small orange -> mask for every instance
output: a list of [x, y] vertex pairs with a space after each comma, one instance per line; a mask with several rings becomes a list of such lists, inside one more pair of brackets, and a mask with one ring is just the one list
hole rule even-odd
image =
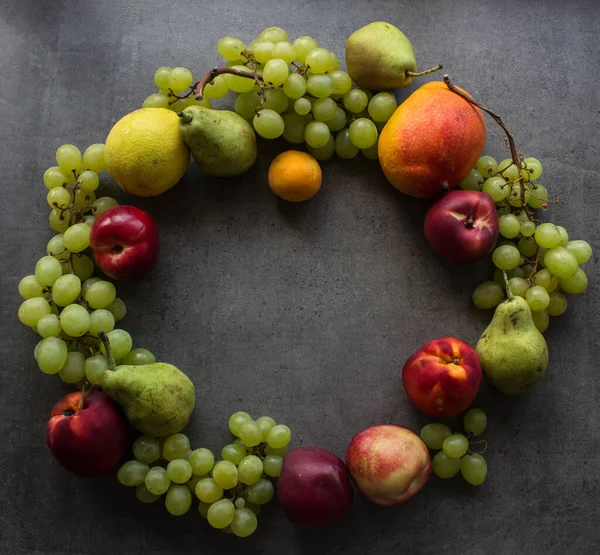
[[322, 175], [321, 169], [316, 159], [309, 154], [301, 151], [289, 150], [278, 155], [272, 162], [269, 168], [268, 177], [269, 186], [274, 193], [284, 200], [292, 202], [306, 201], [315, 195], [321, 187]]

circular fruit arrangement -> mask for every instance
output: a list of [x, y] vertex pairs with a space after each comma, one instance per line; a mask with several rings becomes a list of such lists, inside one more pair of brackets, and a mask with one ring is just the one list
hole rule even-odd
[[[342, 517], [352, 503], [355, 488], [377, 505], [405, 503], [427, 483], [431, 472], [446, 480], [460, 473], [471, 486], [481, 486], [487, 478], [486, 441], [478, 438], [487, 428], [485, 411], [472, 406], [484, 378], [506, 395], [522, 394], [541, 380], [548, 369], [548, 349], [543, 334], [551, 319], [567, 311], [567, 296], [584, 293], [588, 280], [582, 266], [591, 258], [592, 248], [585, 240], [572, 240], [565, 228], [538, 219], [536, 212], [554, 201], [541, 183], [542, 165], [537, 159], [522, 155], [501, 119], [448, 78], [423, 84], [399, 106], [390, 90], [409, 85], [415, 78], [440, 70], [441, 65], [419, 73], [412, 45], [400, 30], [388, 23], [376, 21], [351, 34], [346, 45], [347, 72], [340, 70], [338, 58], [306, 35], [291, 42], [283, 28], [269, 27], [248, 45], [233, 37], [223, 37], [216, 48], [227, 63], [195, 80], [187, 68], [159, 67], [153, 79], [158, 90], [145, 99], [141, 108], [121, 118], [111, 129], [104, 144], [93, 144], [83, 152], [67, 143], [56, 151], [56, 163], [43, 174], [54, 235], [32, 273], [20, 280], [18, 319], [41, 337], [33, 353], [40, 370], [78, 388], [55, 404], [47, 428], [47, 446], [63, 468], [80, 476], [96, 476], [116, 470], [118, 482], [133, 489], [141, 503], [163, 500], [170, 515], [185, 515], [194, 504], [212, 527], [243, 538], [255, 532], [261, 507], [277, 495], [285, 516], [298, 525], [324, 526]], [[416, 408], [435, 420], [463, 416], [463, 430], [454, 433], [444, 422], [430, 422], [417, 433], [400, 425], [381, 424], [357, 432], [348, 446], [344, 460], [324, 448], [303, 446], [290, 450], [291, 428], [271, 417], [235, 412], [227, 421], [232, 440], [217, 454], [204, 447], [195, 448], [183, 432], [197, 403], [194, 385], [184, 372], [134, 344], [131, 334], [117, 326], [127, 312], [111, 280], [138, 280], [152, 270], [159, 255], [159, 228], [149, 213], [98, 194], [100, 176], [106, 169], [124, 191], [136, 196], [157, 196], [173, 187], [185, 173], [191, 157], [206, 175], [237, 177], [252, 167], [258, 154], [257, 135], [266, 140], [282, 137], [295, 147], [272, 160], [266, 181], [273, 193], [286, 202], [304, 202], [318, 195], [324, 177], [319, 162], [333, 157], [377, 159], [389, 183], [403, 194], [434, 200], [424, 220], [424, 234], [433, 251], [449, 263], [472, 263], [490, 256], [494, 273], [472, 292], [474, 305], [495, 313], [474, 348], [454, 336], [436, 339], [418, 348], [402, 367], [402, 382], [408, 398]], [[499, 162], [484, 153], [487, 114], [505, 131], [511, 156]], [[212, 109], [211, 102], [235, 92], [235, 111]], [[388, 65], [380, 63], [382, 51], [396, 58]], [[130, 426], [138, 432], [132, 445], [127, 444]], [[133, 459], [122, 461], [130, 447]]]

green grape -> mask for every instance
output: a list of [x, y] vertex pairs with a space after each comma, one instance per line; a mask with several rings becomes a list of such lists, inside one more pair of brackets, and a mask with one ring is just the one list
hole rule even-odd
[[535, 285], [543, 287], [548, 293], [552, 292], [556, 290], [559, 284], [558, 279], [554, 276], [546, 269], [542, 269], [536, 274], [534, 279]]
[[581, 265], [588, 261], [591, 257], [592, 253], [592, 249], [591, 245], [587, 242], [582, 240], [576, 240], [570, 241], [564, 247], [574, 255], [576, 259], [578, 264]]
[[331, 134], [329, 129], [325, 123], [317, 121], [312, 121], [305, 127], [304, 137], [307, 144], [314, 148], [319, 148], [325, 146], [328, 142]]
[[235, 504], [236, 509], [240, 509], [244, 508], [246, 504], [245, 499], [240, 497], [241, 498], [236, 499]]
[[465, 414], [463, 418], [463, 425], [465, 432], [469, 433], [475, 436], [481, 435], [485, 431], [487, 424], [487, 418], [486, 414], [482, 409], [476, 408], [470, 408]]
[[312, 74], [324, 74], [328, 69], [331, 61], [329, 52], [324, 48], [317, 47], [306, 54], [304, 62]]
[[59, 376], [63, 382], [71, 384], [77, 383], [85, 377], [85, 356], [80, 352], [74, 351], [72, 352], [68, 352], [66, 361], [59, 373]]
[[519, 264], [521, 256], [519, 250], [513, 245], [503, 245], [496, 248], [493, 252], [492, 256], [494, 264], [499, 268], [503, 270], [510, 270], [517, 267]]
[[281, 58], [274, 58], [265, 63], [263, 71], [263, 80], [268, 84], [275, 87], [281, 86], [286, 80], [288, 78], [289, 72], [288, 64]]
[[536, 209], [541, 207], [548, 199], [548, 192], [545, 187], [539, 184], [528, 184], [526, 189], [525, 200], [528, 205], [532, 208]]
[[495, 175], [497, 170], [497, 163], [493, 156], [485, 155], [480, 157], [477, 161], [476, 166], [476, 170], [483, 176], [487, 179]]
[[537, 179], [541, 176], [542, 172], [542, 166], [540, 162], [536, 159], [531, 157], [524, 158], [524, 164], [526, 168], [529, 175], [529, 180], [533, 181]]
[[75, 274], [65, 274], [64, 276], [60, 276], [54, 283], [52, 290], [52, 299], [57, 306], [66, 306], [76, 300], [81, 290], [81, 281]]
[[142, 108], [169, 108], [169, 99], [167, 95], [159, 93], [153, 93], [144, 100], [142, 104]]
[[510, 278], [508, 282], [510, 290], [514, 296], [525, 297], [529, 286], [526, 280], [522, 278], [518, 277]]
[[556, 226], [556, 227], [560, 234], [560, 240], [559, 245], [565, 247], [568, 243], [568, 238], [569, 238], [567, 230], [564, 227], [560, 226]]
[[559, 279], [559, 284], [562, 290], [566, 293], [575, 295], [583, 293], [587, 288], [587, 284], [588, 282], [586, 273], [580, 268], [578, 268], [573, 276], [566, 278]]
[[363, 111], [367, 107], [369, 100], [367, 94], [363, 90], [359, 89], [353, 89], [343, 95], [342, 100], [344, 105], [347, 110], [353, 113], [359, 113]]
[[267, 40], [275, 44], [276, 43], [283, 42], [288, 40], [288, 36], [286, 31], [279, 27], [269, 27], [260, 33], [259, 40]]
[[441, 449], [444, 440], [451, 435], [451, 430], [447, 425], [439, 423], [431, 423], [422, 427], [420, 431], [420, 437], [429, 449]]
[[18, 310], [18, 315], [19, 319], [23, 324], [31, 327], [36, 325], [40, 319], [44, 316], [51, 314], [51, 309], [50, 305], [46, 299], [42, 297], [33, 297], [22, 302]]
[[278, 113], [269, 109], [263, 109], [255, 115], [253, 119], [253, 124], [256, 131], [259, 135], [267, 139], [274, 139], [282, 135], [284, 131], [285, 125], [284, 121]]
[[242, 459], [238, 466], [238, 478], [239, 482], [247, 485], [251, 485], [257, 482], [261, 477], [263, 473], [263, 464], [260, 458], [254, 455], [248, 455]]
[[218, 529], [222, 529], [230, 525], [234, 518], [236, 509], [233, 503], [228, 499], [222, 499], [209, 506], [207, 514], [207, 520], [212, 527]]
[[64, 332], [73, 337], [79, 337], [83, 335], [88, 331], [91, 321], [90, 314], [83, 306], [76, 304], [70, 304], [63, 309], [60, 315], [60, 323]]
[[505, 159], [498, 164], [497, 171], [508, 181], [512, 181], [516, 180], [519, 176], [519, 172], [518, 168], [511, 159]]
[[167, 475], [166, 469], [160, 466], [151, 467], [145, 478], [144, 483], [149, 492], [155, 495], [161, 495], [167, 492], [171, 484], [170, 480]]
[[213, 478], [218, 485], [224, 489], [232, 489], [238, 484], [238, 471], [236, 466], [231, 461], [218, 461], [215, 465], [212, 471]]
[[360, 149], [368, 148], [374, 145], [377, 141], [378, 133], [376, 126], [372, 121], [366, 118], [360, 118], [353, 121], [350, 126], [349, 129], [350, 140], [354, 146]]
[[92, 277], [88, 279], [87, 279], [82, 283], [81, 290], [81, 295], [84, 300], [87, 293], [92, 284], [102, 281], [101, 278], [97, 277]]
[[218, 54], [226, 60], [233, 61], [240, 59], [246, 47], [242, 41], [233, 37], [226, 36], [220, 39], [217, 44], [217, 48]]
[[199, 481], [209, 476], [202, 476], [192, 475], [191, 479], [186, 483], [187, 487], [190, 489], [191, 493], [195, 495], [196, 487]]
[[200, 502], [198, 506], [198, 509], [200, 514], [202, 518], [207, 519], [208, 510], [211, 504], [202, 502]]
[[487, 465], [483, 456], [479, 454], [474, 454], [470, 455], [467, 455], [462, 458], [460, 466], [461, 475], [470, 485], [477, 486], [484, 484], [487, 474]]
[[85, 191], [80, 188], [75, 191], [74, 197], [73, 204], [75, 210], [82, 210], [87, 207], [92, 205], [96, 198], [94, 191]]
[[495, 281], [485, 281], [478, 285], [473, 292], [472, 296], [472, 300], [475, 306], [480, 309], [492, 309], [499, 305], [504, 299], [504, 289]]
[[449, 479], [456, 475], [460, 469], [461, 465], [461, 458], [453, 458], [449, 457], [442, 451], [438, 451], [432, 459], [432, 470], [435, 475], [443, 479]]
[[[256, 531], [258, 523], [257, 518], [253, 511], [247, 508], [242, 507], [235, 510], [234, 516], [230, 524], [231, 530], [236, 537], [248, 537]], [[239, 501], [243, 499], [238, 499]]]
[[261, 441], [262, 436], [262, 432], [260, 427], [257, 423], [252, 420], [245, 420], [240, 424], [239, 429], [239, 437], [246, 446], [251, 447], [258, 445]]
[[335, 53], [330, 52], [330, 60], [326, 72], [331, 72], [339, 70], [340, 65], [338, 57], [334, 54]]
[[102, 382], [104, 372], [107, 370], [107, 362], [105, 357], [101, 354], [96, 354], [86, 359], [85, 364], [85, 374], [87, 379], [93, 384], [101, 384]]
[[132, 449], [133, 454], [136, 460], [145, 464], [150, 464], [158, 460], [161, 454], [161, 449], [160, 440], [154, 437], [147, 435], [140, 436], [133, 442]]
[[97, 143], [89, 146], [85, 151], [83, 155], [82, 164], [82, 169], [92, 171], [98, 174], [103, 172], [106, 168], [104, 160], [104, 153], [105, 145], [101, 143]]
[[170, 74], [173, 68], [166, 66], [162, 66], [157, 69], [154, 75], [153, 79], [156, 86], [160, 89], [165, 90], [169, 88], [169, 82]]
[[243, 93], [252, 91], [254, 89], [255, 83], [252, 72], [247, 67], [235, 65], [232, 68], [248, 75], [250, 77], [244, 77], [232, 74], [227, 74], [224, 76], [229, 89], [237, 93]]
[[341, 130], [345, 128], [347, 123], [347, 118], [346, 113], [343, 109], [336, 105], [336, 111], [333, 117], [325, 122], [331, 132], [336, 132]]
[[90, 170], [84, 170], [80, 175], [78, 180], [80, 184], [81, 190], [85, 192], [92, 192], [96, 190], [99, 186], [99, 180], [98, 175], [94, 172]]
[[210, 83], [205, 86], [204, 91], [204, 97], [210, 99], [216, 99], [221, 98], [227, 95], [229, 91], [229, 89], [225, 75], [217, 75]]
[[84, 299], [92, 309], [106, 308], [116, 299], [116, 289], [113, 283], [103, 280], [93, 283], [87, 290]]
[[146, 488], [145, 484], [141, 484], [135, 487], [136, 496], [139, 501], [143, 503], [152, 503], [158, 500], [161, 497], [152, 493]]
[[149, 466], [136, 460], [131, 460], [124, 463], [119, 469], [117, 473], [117, 478], [120, 483], [125, 486], [132, 487], [145, 483], [145, 479], [150, 470]]
[[[333, 94], [338, 95], [343, 95], [350, 91], [352, 87], [352, 81], [349, 75], [343, 71], [335, 70], [328, 73], [328, 74], [333, 84]], [[383, 106], [380, 104], [377, 106], [376, 104], [376, 109], [382, 110]]]
[[245, 489], [244, 494], [247, 501], [256, 505], [262, 505], [270, 502], [274, 494], [274, 489], [273, 485], [269, 480], [261, 478], [256, 483], [249, 486]]
[[275, 426], [268, 432], [266, 440], [269, 446], [277, 449], [286, 446], [290, 442], [291, 438], [291, 431], [288, 426], [279, 424]]
[[313, 103], [312, 108], [312, 112], [315, 120], [325, 122], [333, 118], [336, 114], [338, 108], [334, 100], [330, 98], [325, 98], [321, 99], [318, 99]]
[[41, 371], [47, 374], [55, 374], [61, 371], [67, 359], [68, 351], [67, 344], [61, 339], [54, 337], [49, 337], [40, 341], [36, 347], [34, 355], [39, 367]]
[[21, 279], [18, 286], [19, 294], [26, 300], [32, 298], [39, 297], [43, 297], [43, 288], [36, 279], [34, 275], [28, 275]]
[[52, 256], [45, 256], [37, 261], [35, 269], [35, 277], [38, 283], [42, 286], [52, 286], [63, 273], [61, 264], [57, 259]]
[[292, 73], [288, 75], [288, 76], [282, 87], [283, 91], [287, 97], [295, 100], [301, 98], [305, 94], [306, 90], [306, 81], [304, 77], [296, 73]]
[[208, 449], [204, 448], [200, 448], [193, 451], [189, 457], [188, 461], [192, 467], [192, 471], [194, 475], [204, 475], [211, 471], [214, 466], [214, 458], [213, 453]]
[[[131, 350], [132, 346], [132, 339], [130, 334], [126, 331], [122, 329], [115, 329], [107, 333], [107, 337], [110, 342], [113, 357], [117, 360], [124, 358]], [[101, 346], [102, 351], [104, 354], [104, 345]]]
[[324, 99], [330, 96], [333, 92], [333, 82], [328, 75], [311, 75], [307, 81], [307, 91], [311, 94], [318, 98]]
[[79, 277], [81, 281], [85, 281], [91, 277], [95, 269], [94, 264], [92, 260], [89, 256], [85, 255], [77, 255], [72, 257], [72, 262], [74, 273]]
[[517, 243], [517, 247], [521, 255], [525, 257], [533, 257], [536, 253], [538, 247], [533, 237], [521, 237]]
[[279, 456], [283, 458], [288, 453], [289, 447], [288, 445], [285, 446], [281, 448], [274, 448], [268, 445], [267, 445], [264, 450], [266, 455]]
[[283, 457], [275, 455], [267, 455], [262, 462], [263, 464], [264, 472], [267, 476], [277, 478], [275, 477], [279, 477], [282, 469], [283, 461]]
[[445, 439], [443, 442], [442, 448], [445, 455], [451, 458], [455, 458], [459, 459], [461, 457], [467, 452], [469, 443], [466, 437], [462, 434], [453, 434]]
[[38, 333], [42, 338], [53, 337], [57, 337], [61, 334], [62, 330], [58, 316], [54, 314], [48, 314], [43, 316], [38, 320], [36, 324], [36, 328]]
[[95, 217], [90, 214], [89, 214], [85, 216], [81, 222], [82, 223], [87, 225], [91, 228], [93, 225], [96, 219]]
[[546, 330], [549, 324], [549, 316], [547, 310], [542, 310], [538, 311], [533, 311], [531, 314], [533, 323], [541, 334]]
[[532, 311], [543, 310], [547, 309], [549, 302], [549, 295], [547, 291], [543, 287], [535, 285], [531, 287], [527, 290], [525, 298], [529, 306]]
[[521, 225], [517, 217], [512, 214], [502, 215], [499, 219], [499, 230], [501, 235], [509, 239], [517, 237], [520, 233]]
[[527, 276], [527, 278], [531, 275], [534, 269], [532, 264], [525, 264], [520, 267], [520, 268], [523, 272], [523, 277]]
[[109, 209], [118, 206], [119, 204], [114, 198], [110, 197], [100, 197], [95, 200], [92, 207], [92, 212], [95, 217], [97, 217], [101, 214], [107, 211]]
[[68, 185], [71, 181], [71, 178], [67, 177], [60, 169], [58, 166], [52, 166], [46, 170], [43, 177], [43, 181], [46, 188], [50, 190]]
[[259, 94], [251, 90], [250, 92], [242, 93], [237, 96], [234, 107], [236, 112], [246, 119], [250, 119], [254, 117], [255, 113], [255, 109], [259, 106], [261, 100]]
[[300, 115], [305, 115], [311, 112], [312, 107], [312, 103], [306, 98], [303, 97], [298, 99], [294, 103], [294, 111]]
[[543, 258], [545, 267], [555, 276], [560, 280], [572, 277], [576, 272], [578, 267], [577, 260], [573, 254], [564, 247], [556, 246], [548, 249]]
[[551, 292], [549, 295], [549, 303], [547, 309], [548, 315], [553, 317], [563, 315], [566, 311], [568, 306], [568, 302], [566, 297], [562, 293], [558, 292]]
[[309, 145], [306, 146], [307, 152], [313, 156], [317, 160], [322, 161], [327, 160], [331, 158], [335, 152], [335, 145], [334, 140], [331, 135], [326, 145], [318, 148], [314, 148]]
[[350, 159], [355, 157], [358, 153], [359, 149], [353, 145], [351, 140], [348, 128], [344, 128], [336, 135], [335, 142], [335, 151], [338, 156], [343, 159]]
[[[146, 349], [142, 348], [137, 348], [130, 351], [123, 359], [122, 363], [125, 365], [132, 365], [137, 366], [155, 363], [156, 359], [153, 353]], [[93, 322], [94, 314], [99, 311], [95, 311], [92, 315], [92, 324]], [[114, 324], [114, 317], [109, 313], [113, 319]], [[103, 330], [106, 331], [111, 331], [109, 330]]]
[[286, 67], [290, 65], [295, 59], [295, 51], [293, 45], [287, 41], [283, 41], [275, 43], [273, 49], [272, 53], [274, 58], [282, 59], [286, 63]]
[[390, 119], [397, 107], [397, 102], [395, 96], [388, 92], [381, 92], [374, 95], [370, 100], [368, 104], [368, 112], [374, 122], [385, 122]]
[[273, 418], [266, 416], [260, 416], [256, 421], [261, 431], [261, 441], [265, 443], [268, 432], [277, 424]]
[[221, 456], [223, 460], [230, 461], [235, 465], [239, 465], [241, 461], [247, 456], [246, 449], [243, 445], [239, 444], [227, 444], [222, 450]]
[[196, 485], [195, 490], [195, 494], [200, 501], [204, 503], [211, 504], [216, 502], [223, 497], [223, 488], [218, 485], [213, 479], [208, 477], [199, 480]]
[[65, 188], [61, 187], [56, 187], [49, 190], [46, 199], [48, 204], [50, 208], [63, 209], [67, 209], [71, 202], [71, 195]]
[[301, 36], [296, 39], [293, 44], [296, 59], [300, 64], [304, 64], [306, 59], [306, 55], [311, 51], [319, 47], [317, 43], [313, 38], [308, 36]]
[[255, 60], [261, 64], [265, 64], [273, 58], [273, 52], [274, 44], [270, 41], [265, 40], [261, 40], [255, 44], [254, 49], [254, 56]]
[[165, 439], [163, 446], [162, 458], [168, 461], [185, 458], [190, 448], [190, 440], [184, 433], [177, 433], [169, 436]]
[[295, 144], [299, 144], [304, 142], [304, 134], [306, 123], [304, 117], [294, 112], [289, 112], [282, 115], [285, 127], [284, 129], [283, 136], [288, 142]]
[[265, 96], [265, 100], [263, 108], [272, 110], [280, 114], [284, 113], [288, 109], [290, 101], [289, 99], [285, 94], [282, 89], [279, 88], [275, 89], [270, 89], [266, 91]]
[[54, 209], [49, 213], [49, 224], [51, 228], [55, 231], [59, 233], [64, 233], [69, 226], [69, 222], [71, 215], [69, 210], [62, 212], [58, 210]]
[[115, 319], [115, 323], [123, 319], [127, 311], [125, 303], [120, 298], [116, 298], [106, 309], [112, 313]]
[[239, 411], [231, 415], [229, 419], [228, 424], [229, 429], [234, 436], [239, 436], [239, 429], [241, 424], [247, 420], [251, 420], [251, 416], [247, 412]]
[[521, 222], [520, 225], [520, 232], [522, 236], [526, 237], [530, 237], [534, 235], [536, 227], [534, 223], [529, 221], [525, 221], [527, 222]]
[[558, 246], [561, 240], [561, 236], [557, 227], [551, 223], [542, 223], [535, 229], [535, 239], [537, 244], [542, 247], [549, 249], [553, 247]]
[[173, 92], [178, 93], [182, 92], [192, 86], [193, 80], [192, 73], [186, 68], [181, 67], [177, 67], [172, 69], [169, 75], [168, 88], [170, 88]]
[[187, 460], [182, 458], [178, 458], [170, 461], [167, 466], [166, 471], [169, 478], [173, 483], [182, 484], [186, 483], [192, 476], [192, 469], [190, 464]]
[[361, 153], [368, 159], [373, 160], [378, 160], [378, 142], [375, 143], [375, 144], [367, 149], [361, 149]]
[[[98, 309], [93, 311], [90, 315], [91, 320], [89, 329], [88, 331], [92, 336], [97, 337], [100, 331], [107, 333], [111, 332], [114, 328], [115, 324], [115, 319], [111, 312], [105, 309]], [[123, 364], [131, 364], [131, 362], [126, 362], [124, 359]]]
[[478, 191], [481, 190], [482, 185], [484, 182], [484, 178], [477, 170], [473, 169], [465, 179], [459, 184], [459, 188], [463, 190], [474, 190]]
[[180, 516], [188, 512], [191, 506], [192, 499], [190, 490], [186, 486], [173, 484], [169, 488], [166, 494], [165, 501], [165, 505], [167, 510], [171, 515]]
[[60, 169], [64, 174], [69, 176], [73, 175], [78, 171], [82, 164], [82, 156], [80, 151], [76, 146], [69, 144], [65, 144], [58, 148], [56, 152], [56, 161]]

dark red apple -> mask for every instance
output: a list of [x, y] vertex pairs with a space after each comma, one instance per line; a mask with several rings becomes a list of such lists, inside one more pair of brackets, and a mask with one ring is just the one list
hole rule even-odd
[[449, 262], [458, 263], [474, 262], [483, 258], [491, 252], [495, 245], [499, 234], [498, 218], [495, 205], [490, 195], [479, 191], [465, 190], [456, 190], [447, 193], [431, 206], [425, 217], [424, 231], [426, 239], [433, 250], [444, 259]]
[[340, 518], [353, 502], [353, 489], [344, 463], [341, 458], [324, 449], [315, 447], [299, 447], [286, 454], [277, 487], [277, 493], [285, 516], [295, 524], [307, 526], [325, 526]]
[[127, 421], [116, 402], [103, 392], [91, 391], [87, 393], [80, 410], [82, 392], [76, 391], [65, 396], [56, 403], [52, 410], [46, 431], [47, 444], [57, 461], [67, 470], [83, 477], [93, 477], [105, 474], [113, 470], [120, 462], [127, 447]]
[[150, 214], [138, 208], [131, 206], [117, 206], [102, 213], [96, 220], [92, 226], [90, 234], [90, 242], [98, 265], [106, 275], [114, 279], [130, 281], [139, 279], [149, 272], [156, 264], [159, 252], [159, 237], [158, 226]]

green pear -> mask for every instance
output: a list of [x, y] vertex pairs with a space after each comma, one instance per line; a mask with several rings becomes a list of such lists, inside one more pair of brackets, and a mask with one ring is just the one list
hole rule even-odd
[[195, 406], [195, 392], [193, 384], [187, 376], [172, 364], [158, 362], [139, 366], [129, 365], [120, 366], [113, 370], [106, 370], [103, 375], [102, 383], [103, 391], [120, 404], [132, 425], [144, 433], [156, 437], [170, 435], [181, 431], [188, 423]]
[[548, 367], [548, 349], [546, 341], [534, 324], [528, 303], [521, 297], [513, 296], [507, 287], [508, 299], [497, 306], [492, 321], [481, 336], [476, 346], [476, 351], [480, 359], [483, 371], [492, 384], [505, 394], [510, 395], [523, 393], [535, 385], [544, 375]]
[[346, 42], [346, 63], [348, 74], [359, 86], [377, 90], [405, 87], [411, 83], [414, 77], [410, 73], [417, 73], [417, 66], [414, 49], [408, 38], [395, 26], [386, 22], [373, 22], [352, 33]]
[[257, 154], [256, 136], [250, 124], [237, 113], [226, 110], [214, 110], [199, 106], [189, 106], [179, 113], [180, 119], [180, 132], [183, 139], [190, 148], [196, 164], [206, 173], [213, 176], [224, 177], [238, 176], [245, 172], [254, 164]]

